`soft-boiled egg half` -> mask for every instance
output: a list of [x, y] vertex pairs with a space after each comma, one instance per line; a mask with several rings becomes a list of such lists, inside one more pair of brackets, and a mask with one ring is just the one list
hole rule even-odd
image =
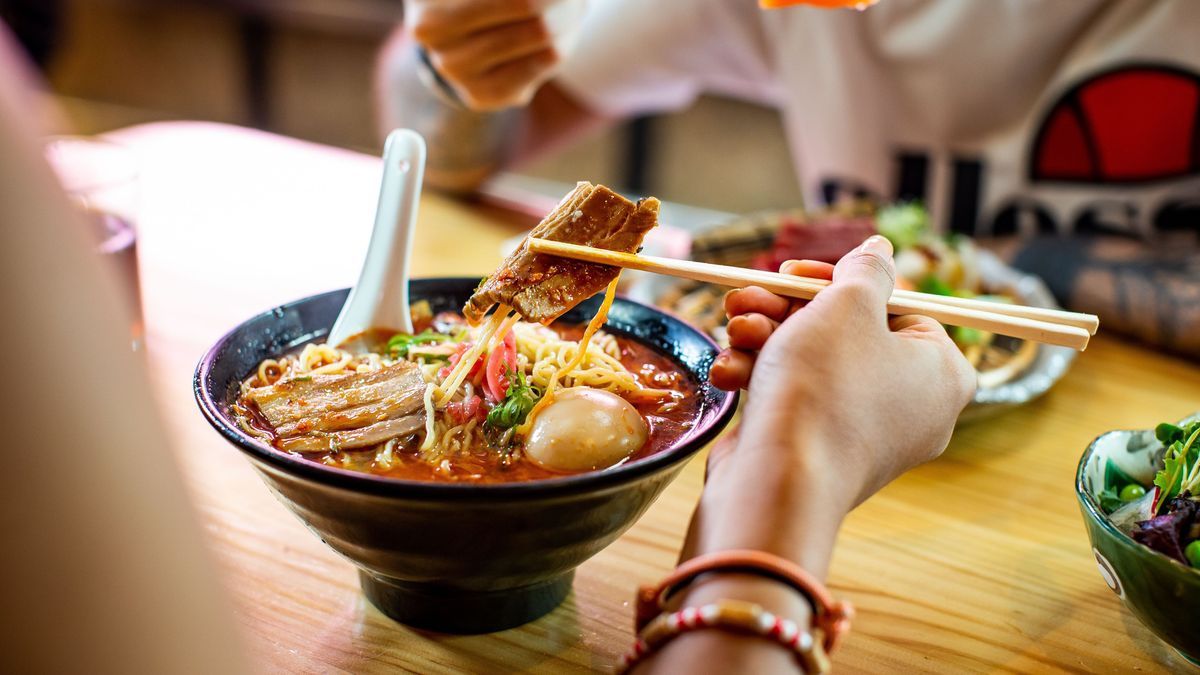
[[648, 437], [648, 428], [644, 419], [628, 401], [608, 391], [584, 387], [573, 387], [556, 392], [552, 401], [539, 412], [533, 423], [525, 444], [525, 454], [529, 459], [545, 468], [560, 471], [586, 471], [610, 467], [632, 455], [644, 445]]

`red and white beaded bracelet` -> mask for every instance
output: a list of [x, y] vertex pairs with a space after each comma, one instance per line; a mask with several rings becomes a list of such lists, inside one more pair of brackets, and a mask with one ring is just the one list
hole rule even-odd
[[660, 614], [644, 628], [631, 649], [622, 659], [617, 672], [626, 673], [646, 657], [683, 633], [703, 629], [721, 629], [741, 634], [758, 636], [772, 640], [792, 651], [799, 666], [808, 674], [828, 673], [830, 664], [822, 643], [822, 635], [815, 635], [802, 628], [794, 621], [777, 616], [754, 603], [736, 600], [722, 600], [698, 607], [690, 607], [668, 614]]
[[833, 652], [849, 629], [854, 613], [853, 607], [847, 602], [836, 601], [820, 581], [790, 561], [765, 552], [750, 550], [728, 550], [701, 555], [682, 563], [657, 585], [643, 586], [638, 590], [635, 619], [635, 631], [640, 631], [665, 610], [666, 600], [703, 574], [738, 572], [767, 577], [791, 586], [808, 600], [813, 610], [812, 623], [816, 632], [821, 634], [824, 651]]

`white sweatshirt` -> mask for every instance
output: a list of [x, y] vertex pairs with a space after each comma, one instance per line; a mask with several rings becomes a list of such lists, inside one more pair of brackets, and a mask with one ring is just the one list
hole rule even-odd
[[720, 93], [780, 107], [801, 183], [810, 204], [826, 203], [842, 193], [866, 193], [885, 200], [920, 199], [942, 227], [974, 235], [1097, 230], [1149, 237], [1157, 229], [1200, 224], [1200, 0], [885, 0], [864, 12], [803, 7], [764, 11], [752, 0], [591, 0], [578, 41], [567, 57], [557, 82], [592, 110], [617, 116], [680, 109], [704, 92]]

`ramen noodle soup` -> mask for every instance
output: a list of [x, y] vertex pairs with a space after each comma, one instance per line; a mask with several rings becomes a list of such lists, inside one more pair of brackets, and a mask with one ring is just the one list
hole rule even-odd
[[[692, 426], [699, 414], [698, 383], [674, 362], [642, 344], [601, 331], [615, 296], [619, 269], [536, 254], [524, 242], [470, 295], [461, 314], [414, 312], [415, 334], [380, 331], [354, 339], [352, 345], [309, 344], [300, 352], [264, 361], [244, 380], [235, 411], [241, 428], [283, 451], [342, 468], [407, 479], [488, 482], [521, 481], [608, 468], [665, 448]], [[631, 253], [638, 249], [646, 232], [656, 225], [659, 202], [652, 198], [633, 202], [604, 187], [581, 182], [529, 235]], [[561, 326], [554, 320], [602, 289], [604, 301], [586, 326]]]
[[[606, 468], [661, 451], [686, 432], [699, 414], [698, 383], [673, 360], [640, 342], [596, 330], [581, 348], [587, 326], [554, 324], [550, 327], [518, 320], [515, 314], [471, 328], [460, 315], [445, 313], [424, 321], [415, 335], [376, 330], [358, 339], [355, 352], [317, 343], [278, 358], [265, 360], [243, 381], [234, 412], [242, 429], [278, 449], [326, 465], [400, 479], [488, 483], [532, 480]], [[463, 373], [462, 383], [452, 389], [452, 377]]]

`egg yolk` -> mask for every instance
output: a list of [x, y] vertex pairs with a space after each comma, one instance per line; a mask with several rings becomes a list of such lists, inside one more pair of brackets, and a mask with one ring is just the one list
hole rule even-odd
[[635, 408], [623, 398], [607, 391], [585, 387], [575, 387], [555, 392], [553, 400], [536, 416], [525, 444], [525, 453], [528, 458], [544, 468], [560, 471], [583, 471], [607, 468], [632, 455], [646, 443], [648, 436], [648, 425]]

